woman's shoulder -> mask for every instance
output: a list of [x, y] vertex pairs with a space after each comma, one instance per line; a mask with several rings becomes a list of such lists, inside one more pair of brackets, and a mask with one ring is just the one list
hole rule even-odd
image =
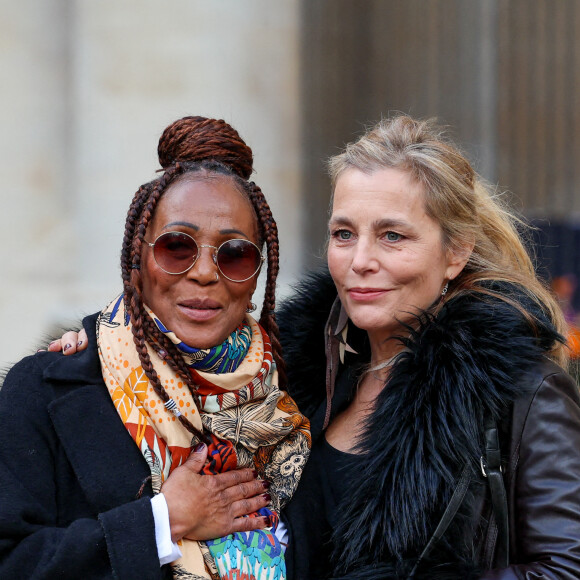
[[561, 420], [568, 421], [572, 416], [580, 435], [580, 389], [575, 379], [562, 367], [545, 357], [523, 380], [524, 384], [520, 396], [514, 400], [514, 410], [513, 414], [516, 430], [518, 431], [517, 425], [521, 425], [521, 432], [531, 419], [536, 423], [540, 418], [545, 417], [547, 422], [553, 426]]
[[25, 384], [28, 389], [34, 388], [35, 385], [43, 381], [43, 376], [47, 368], [62, 356], [60, 353], [42, 352], [38, 352], [34, 354], [25, 357], [15, 364], [5, 372], [2, 382], [0, 391], [3, 397]]
[[33, 355], [25, 357], [11, 368], [4, 379], [0, 392], [0, 429], [4, 438], [10, 432], [17, 433], [21, 436], [32, 431], [46, 434], [50, 424], [49, 415], [49, 406], [55, 398], [55, 387], [44, 379], [47, 370], [59, 357], [66, 358], [61, 353], [40, 352]]
[[334, 284], [326, 268], [306, 275], [293, 289], [292, 293], [282, 303], [277, 313], [277, 320], [280, 330], [280, 340], [287, 369], [288, 381], [288, 391], [303, 412], [311, 413], [325, 397], [325, 361], [326, 357], [324, 329], [337, 294]]
[[277, 319], [282, 333], [289, 339], [298, 333], [306, 331], [313, 326], [318, 327], [324, 326], [337, 294], [336, 288], [327, 267], [307, 273], [297, 284], [293, 285], [291, 293], [282, 301], [277, 313]]
[[0, 380], [0, 392], [2, 397], [18, 397], [21, 390], [22, 396], [29, 399], [37, 395], [44, 400], [53, 396], [55, 389], [62, 388], [76, 380], [84, 380], [93, 381], [101, 377], [96, 345], [95, 334], [96, 315], [90, 315], [83, 320], [83, 324], [90, 337], [89, 346], [86, 350], [71, 356], [65, 356], [60, 352], [54, 352], [40, 351], [32, 355], [25, 357], [8, 369]]
[[580, 389], [574, 377], [565, 369], [550, 359], [546, 358], [539, 364], [537, 371], [538, 376], [541, 380], [538, 389], [549, 385], [550, 387], [563, 392], [570, 393], [573, 398], [580, 401]]

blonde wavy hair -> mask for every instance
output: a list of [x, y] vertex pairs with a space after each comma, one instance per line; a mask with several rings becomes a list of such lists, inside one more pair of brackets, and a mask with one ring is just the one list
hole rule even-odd
[[[480, 283], [484, 281], [510, 282], [515, 284], [542, 308], [561, 335], [566, 335], [566, 326], [561, 309], [548, 288], [537, 277], [533, 262], [525, 247], [518, 229], [524, 232], [530, 229], [507, 205], [501, 195], [476, 174], [468, 160], [446, 136], [443, 128], [437, 125], [436, 120], [418, 120], [406, 115], [398, 115], [380, 121], [355, 142], [348, 144], [342, 153], [331, 158], [328, 163], [333, 193], [339, 176], [347, 169], [357, 169], [368, 174], [387, 167], [407, 171], [424, 188], [426, 213], [442, 227], [444, 248], [460, 252], [472, 246], [471, 254], [462, 272], [451, 282], [446, 299], [466, 290], [495, 295], [515, 306], [535, 327], [535, 319], [515, 299], [504, 293], [496, 293]], [[557, 342], [548, 356], [563, 366], [567, 365], [568, 355], [566, 347]]]

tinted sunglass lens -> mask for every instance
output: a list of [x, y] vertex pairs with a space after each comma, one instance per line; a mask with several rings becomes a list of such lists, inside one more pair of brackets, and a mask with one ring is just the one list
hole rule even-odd
[[169, 232], [160, 236], [156, 241], [154, 247], [154, 257], [159, 266], [165, 271], [169, 273], [178, 274], [186, 271], [196, 260], [198, 252], [197, 246], [194, 240], [189, 235], [173, 232]]
[[261, 262], [261, 255], [259, 249], [251, 242], [244, 240], [229, 240], [220, 246], [217, 256], [218, 267], [224, 276], [233, 281], [244, 281], [252, 277], [259, 269]]

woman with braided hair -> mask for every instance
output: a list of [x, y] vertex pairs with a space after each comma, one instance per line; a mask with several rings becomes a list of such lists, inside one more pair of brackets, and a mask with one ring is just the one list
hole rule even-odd
[[[285, 376], [274, 309], [278, 258], [277, 227], [261, 189], [251, 181], [252, 151], [225, 121], [188, 116], [171, 124], [160, 137], [158, 152], [163, 174], [138, 189], [128, 211], [121, 255], [123, 292], [99, 313], [83, 320], [89, 348], [70, 357], [43, 351], [18, 363], [7, 376], [0, 394], [0, 575], [4, 578], [286, 578], [283, 551], [276, 535], [279, 511], [292, 495], [310, 449], [309, 425], [285, 390]], [[263, 262], [267, 261], [267, 281], [259, 323], [248, 313], [255, 308], [251, 300]]]

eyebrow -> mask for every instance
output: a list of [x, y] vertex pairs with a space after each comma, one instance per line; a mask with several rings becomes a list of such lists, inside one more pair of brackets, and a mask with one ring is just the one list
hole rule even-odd
[[197, 226], [189, 222], [179, 221], [169, 223], [162, 228], [164, 230], [170, 228], [174, 226], [180, 226], [187, 227], [193, 229], [197, 231], [199, 230], [199, 226]]
[[[189, 222], [179, 221], [175, 221], [166, 225], [161, 229], [165, 230], [175, 226], [180, 226], [190, 228], [196, 231], [199, 231], [200, 227], [196, 225]], [[233, 228], [223, 229], [218, 231], [220, 235], [238, 234], [246, 238], [248, 236], [243, 232], [237, 229]]]
[[245, 233], [239, 230], [232, 228], [230, 229], [223, 229], [218, 232], [222, 235], [234, 234], [238, 234], [241, 235], [246, 238], [247, 236]]
[[[373, 229], [378, 230], [390, 228], [407, 228], [411, 225], [409, 223], [403, 220], [392, 219], [388, 218], [374, 220], [371, 224]], [[345, 225], [352, 226], [353, 224], [352, 220], [345, 216], [338, 216], [331, 219], [328, 225]]]

